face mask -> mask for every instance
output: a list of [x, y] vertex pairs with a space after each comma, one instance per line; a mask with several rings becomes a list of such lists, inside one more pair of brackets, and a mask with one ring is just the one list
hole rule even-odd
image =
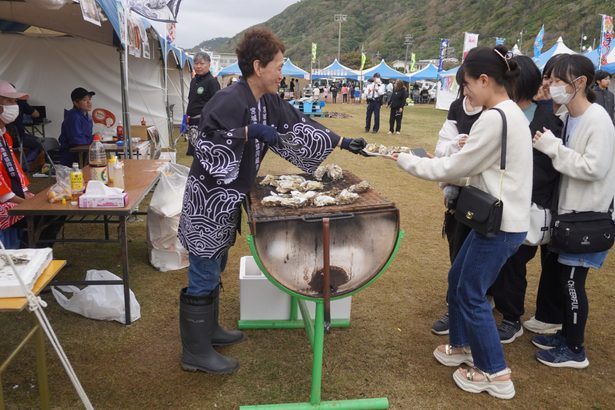
[[[562, 85], [560, 86], [550, 86], [549, 91], [554, 102], [561, 105], [566, 105], [569, 103], [576, 93], [576, 87], [575, 92], [571, 94], [566, 91], [566, 85]], [[579, 78], [577, 78], [572, 81], [573, 88], [574, 86], [574, 82]]]
[[0, 119], [4, 124], [8, 124], [13, 122], [17, 117], [19, 114], [19, 106], [16, 104], [12, 105], [3, 105], [3, 111], [0, 115]]

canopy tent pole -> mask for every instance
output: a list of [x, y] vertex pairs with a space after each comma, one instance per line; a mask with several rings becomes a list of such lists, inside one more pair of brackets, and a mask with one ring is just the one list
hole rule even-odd
[[182, 111], [182, 115], [184, 114], [186, 110], [185, 103], [185, 92], [184, 87], [185, 87], [183, 75], [183, 67], [179, 67], [179, 77], [180, 81], [181, 97]]
[[124, 26], [123, 50], [119, 50], [121, 78], [122, 119], [123, 123], [124, 145], [124, 158], [132, 159], [131, 138], [129, 104], [128, 79], [128, 26], [127, 21], [130, 10], [127, 6], [127, 2], [124, 0], [123, 5], [124, 10], [123, 17], [123, 22], [119, 22]]

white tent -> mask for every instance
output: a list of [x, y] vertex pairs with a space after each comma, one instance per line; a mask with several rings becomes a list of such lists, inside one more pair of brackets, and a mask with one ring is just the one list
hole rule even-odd
[[[118, 124], [122, 117], [122, 96], [120, 62], [119, 54], [116, 48], [118, 24], [117, 11], [112, 8], [114, 3], [102, 0], [97, 1], [108, 14], [100, 27], [83, 20], [79, 4], [73, 3], [56, 10], [48, 10], [34, 4], [17, 1], [0, 2], [0, 21], [19, 23], [25, 26], [33, 26], [70, 34], [65, 36], [34, 36], [3, 32], [0, 36], [0, 78], [11, 82], [31, 95], [31, 105], [46, 105], [48, 119], [53, 121], [45, 127], [47, 137], [59, 137], [64, 109], [71, 108], [70, 91], [79, 86], [96, 92], [93, 102], [94, 108], [103, 108], [113, 113]], [[132, 124], [138, 124], [141, 117], [158, 127], [163, 147], [168, 144], [167, 114], [165, 106], [160, 51], [156, 41], [157, 34], [152, 30], [148, 30], [151, 59], [128, 57], [128, 79], [129, 107]]]

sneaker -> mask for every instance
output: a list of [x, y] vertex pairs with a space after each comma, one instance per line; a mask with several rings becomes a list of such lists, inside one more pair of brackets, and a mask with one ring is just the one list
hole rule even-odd
[[561, 331], [557, 331], [555, 335], [540, 335], [532, 337], [531, 342], [533, 344], [537, 347], [543, 350], [546, 350], [554, 348], [559, 347], [564, 344], [564, 340], [561, 334]]
[[503, 320], [501, 324], [497, 328], [501, 343], [505, 344], [512, 343], [515, 339], [523, 334], [523, 329], [520, 321], [515, 321]]
[[390, 135], [394, 134], [390, 131], [386, 134]]
[[449, 334], [449, 315], [447, 311], [441, 318], [434, 322], [431, 328], [432, 333], [436, 334], [437, 335], [445, 335]]
[[535, 318], [533, 315], [529, 320], [523, 322], [523, 326], [528, 330], [534, 333], [541, 334], [555, 334], [557, 331], [562, 329], [562, 324], [553, 324], [540, 321]]
[[394, 134], [400, 135], [400, 132], [398, 131]]
[[539, 350], [535, 355], [538, 361], [550, 367], [565, 367], [581, 369], [589, 366], [589, 362], [586, 356], [586, 352], [584, 348], [578, 353], [574, 353], [566, 344], [563, 344], [558, 347], [555, 347], [548, 350]]

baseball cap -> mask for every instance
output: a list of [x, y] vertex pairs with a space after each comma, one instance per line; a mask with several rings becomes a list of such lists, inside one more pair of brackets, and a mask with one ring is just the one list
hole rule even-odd
[[15, 88], [8, 82], [0, 79], [0, 96], [17, 99], [24, 100], [28, 99], [29, 95], [21, 92], [17, 92]]
[[95, 95], [95, 92], [91, 91], [87, 91], [87, 90], [81, 87], [79, 87], [74, 89], [71, 93], [71, 100], [73, 101], [77, 101], [82, 99], [87, 96], [91, 96]]

